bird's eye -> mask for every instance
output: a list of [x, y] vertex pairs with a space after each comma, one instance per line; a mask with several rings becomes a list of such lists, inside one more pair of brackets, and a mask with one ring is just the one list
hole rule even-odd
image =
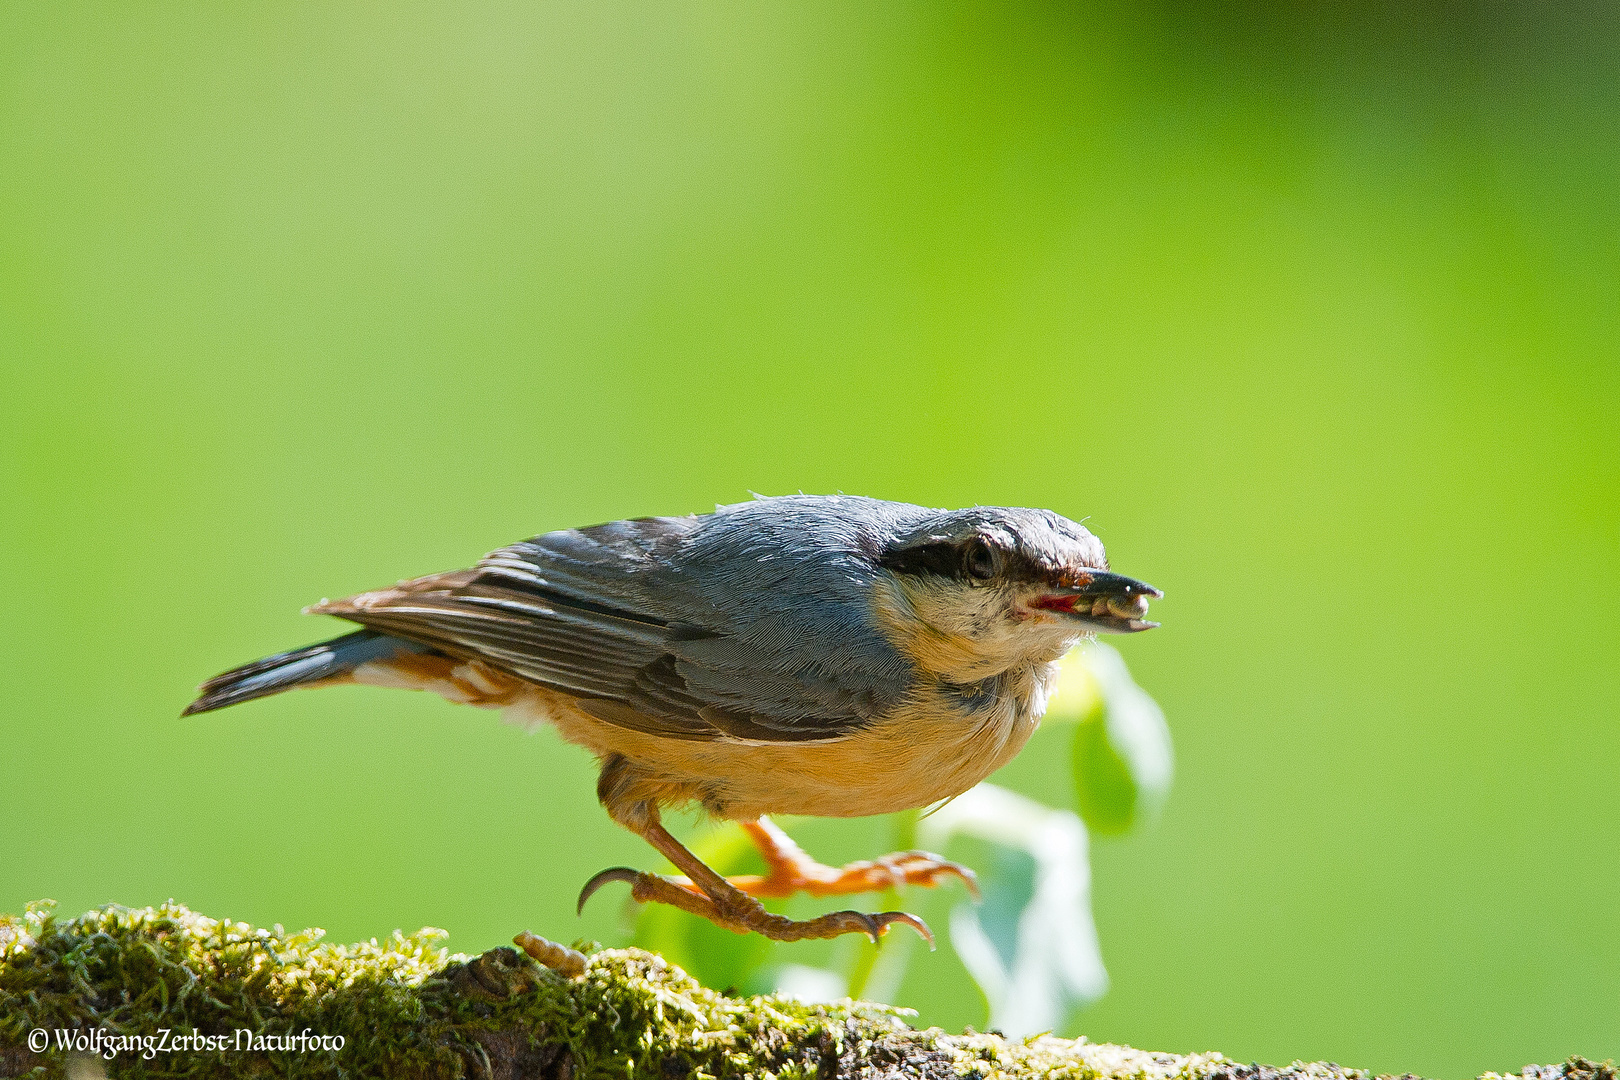
[[980, 536], [970, 541], [965, 549], [964, 558], [965, 569], [970, 577], [982, 581], [992, 579], [999, 570], [1000, 557], [996, 547]]

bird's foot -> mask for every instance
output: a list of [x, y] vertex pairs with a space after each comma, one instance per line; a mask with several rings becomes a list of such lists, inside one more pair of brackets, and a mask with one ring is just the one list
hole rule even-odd
[[869, 914], [850, 910], [834, 912], [810, 920], [795, 920], [767, 911], [759, 901], [734, 887], [711, 894], [683, 879], [679, 881], [618, 866], [598, 873], [583, 888], [578, 903], [579, 909], [601, 886], [614, 881], [630, 882], [634, 901], [667, 903], [738, 933], [755, 932], [773, 940], [786, 941], [833, 938], [850, 933], [865, 933], [875, 944], [893, 923], [911, 926], [934, 948], [934, 935], [919, 917], [898, 911]]
[[881, 891], [906, 885], [936, 886], [945, 876], [960, 879], [976, 899], [980, 896], [975, 874], [970, 868], [925, 851], [897, 852], [871, 860], [855, 862], [836, 868], [824, 865], [796, 850], [789, 858], [772, 862], [768, 874], [731, 877], [727, 879], [735, 888], [756, 897], [787, 897], [802, 892], [818, 897]]
[[768, 869], [765, 875], [728, 878], [731, 885], [756, 897], [787, 897], [803, 891], [816, 896], [838, 895], [877, 891], [907, 885], [935, 886], [946, 876], [960, 878], [977, 900], [979, 892], [973, 870], [932, 853], [917, 850], [894, 853], [872, 860], [851, 863], [841, 868], [828, 867], [810, 856], [770, 819], [762, 817], [742, 823], [742, 828], [759, 849]]

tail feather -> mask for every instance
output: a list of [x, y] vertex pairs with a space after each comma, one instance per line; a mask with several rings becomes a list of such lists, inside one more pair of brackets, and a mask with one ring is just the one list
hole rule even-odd
[[391, 657], [403, 652], [429, 652], [429, 647], [370, 630], [363, 630], [328, 641], [268, 657], [223, 673], [209, 680], [200, 687], [198, 698], [185, 708], [183, 716], [206, 712], [347, 674], [362, 664]]

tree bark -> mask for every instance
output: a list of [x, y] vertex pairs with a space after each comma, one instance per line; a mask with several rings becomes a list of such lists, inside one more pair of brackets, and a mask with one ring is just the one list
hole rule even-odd
[[[171, 903], [155, 909], [104, 908], [67, 922], [56, 922], [45, 905], [33, 905], [26, 916], [0, 918], [0, 1076], [258, 1077], [268, 1075], [575, 1080], [712, 1080], [753, 1076], [787, 1080], [862, 1078], [1140, 1080], [1366, 1080], [1368, 1074], [1330, 1064], [1240, 1065], [1217, 1054], [1173, 1055], [1050, 1037], [1024, 1041], [909, 1027], [903, 1011], [867, 1002], [815, 1005], [774, 997], [732, 997], [708, 990], [658, 956], [636, 949], [579, 951], [520, 934], [525, 951], [503, 947], [472, 958], [448, 956], [435, 930], [350, 946], [325, 945], [318, 930], [294, 934], [212, 919]], [[1617, 1080], [1613, 1068], [1576, 1058], [1561, 1065], [1525, 1069], [1522, 1080]]]

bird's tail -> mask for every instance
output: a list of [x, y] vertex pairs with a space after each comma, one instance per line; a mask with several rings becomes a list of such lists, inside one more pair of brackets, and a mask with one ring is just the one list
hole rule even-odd
[[187, 706], [182, 715], [192, 715], [344, 676], [366, 662], [388, 659], [401, 653], [430, 651], [428, 647], [370, 630], [362, 630], [326, 642], [271, 656], [220, 674], [201, 685], [197, 699]]

